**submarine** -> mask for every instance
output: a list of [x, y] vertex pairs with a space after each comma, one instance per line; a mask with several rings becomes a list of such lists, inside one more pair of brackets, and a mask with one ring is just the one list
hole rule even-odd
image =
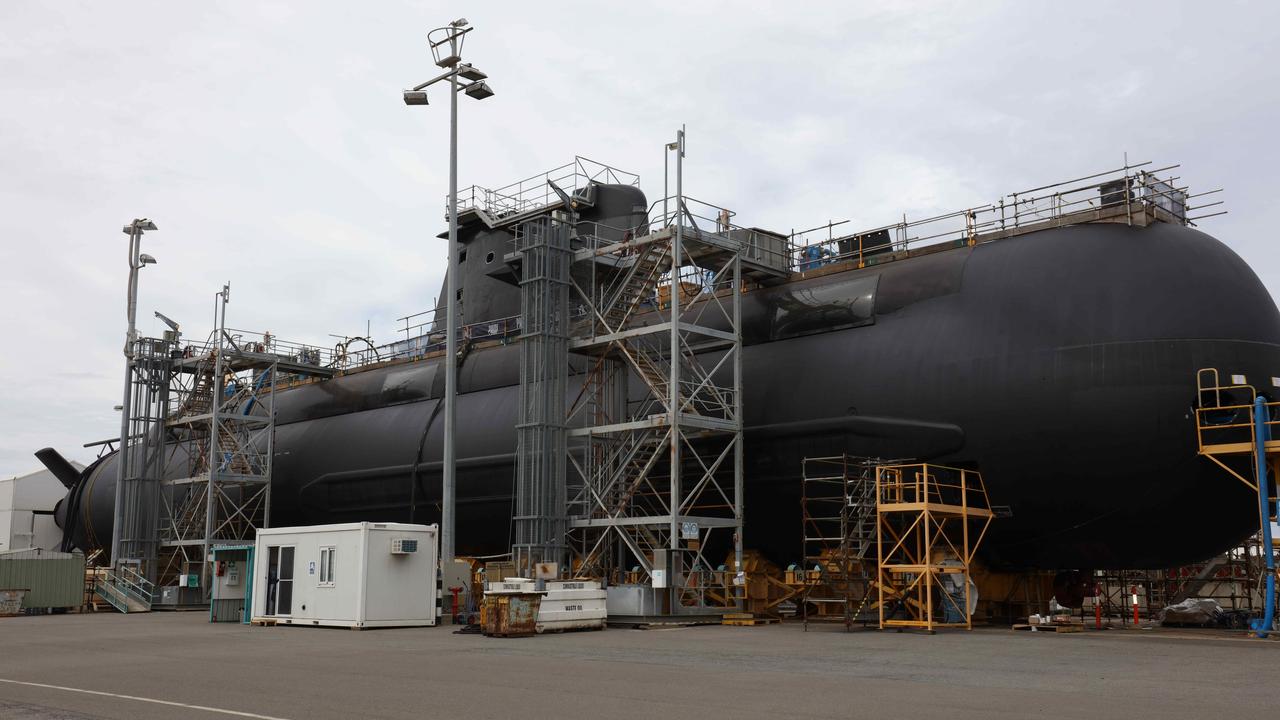
[[[1147, 222], [1059, 222], [967, 242], [941, 243], [902, 253], [892, 243], [849, 260], [823, 257], [798, 264], [786, 280], [742, 294], [745, 544], [782, 565], [802, 556], [800, 489], [803, 458], [841, 454], [914, 459], [980, 469], [992, 503], [1003, 509], [981, 548], [983, 559], [994, 567], [1045, 570], [1167, 568], [1202, 560], [1231, 548], [1257, 528], [1257, 504], [1249, 490], [1196, 453], [1196, 372], [1205, 367], [1245, 376], [1270, 395], [1280, 373], [1280, 311], [1252, 269], [1225, 244], [1177, 217]], [[294, 525], [355, 521], [438, 522], [443, 448], [443, 357], [431, 354], [363, 368], [277, 391], [271, 524]], [[460, 556], [508, 553], [511, 545], [520, 373], [519, 342], [500, 333], [467, 351], [458, 367], [456, 543]], [[519, 315], [521, 294], [504, 259], [511, 252], [512, 232], [460, 215], [459, 281], [463, 322], [471, 328]], [[116, 466], [112, 452], [77, 473], [50, 450], [40, 456], [69, 489], [55, 516], [68, 546], [88, 551], [110, 546]], [[647, 198], [636, 185], [596, 184], [595, 201], [580, 218], [619, 228], [643, 224]], [[1106, 206], [1108, 188], [1101, 188], [1095, 205]]]

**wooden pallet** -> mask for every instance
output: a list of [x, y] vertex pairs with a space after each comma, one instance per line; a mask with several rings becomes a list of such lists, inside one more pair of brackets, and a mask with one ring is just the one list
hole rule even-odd
[[727, 613], [722, 618], [722, 625], [735, 626], [756, 626], [772, 624], [779, 622], [779, 618], [765, 616], [761, 617], [757, 617], [750, 613]]
[[1037, 625], [1023, 624], [1013, 624], [1012, 629], [1016, 631], [1029, 631], [1033, 629], [1044, 632], [1071, 633], [1083, 632], [1084, 628], [1082, 624], [1060, 624], [1046, 623]]
[[251, 620], [251, 625], [256, 626], [275, 626], [278, 621], [274, 618], [255, 618]]

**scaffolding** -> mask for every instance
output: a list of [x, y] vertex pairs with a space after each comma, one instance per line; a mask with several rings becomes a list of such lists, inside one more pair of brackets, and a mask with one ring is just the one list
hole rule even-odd
[[931, 633], [942, 626], [972, 629], [972, 611], [975, 600], [970, 573], [974, 556], [994, 516], [979, 472], [972, 470], [924, 463], [899, 465], [883, 465], [876, 468], [877, 584], [880, 628], [921, 628]]
[[176, 336], [168, 332], [164, 338], [141, 337], [133, 340], [128, 365], [130, 394], [128, 406], [124, 408], [127, 431], [119, 446], [118, 527], [113, 530], [118, 534], [119, 557], [111, 559], [118, 570], [127, 565], [132, 573], [154, 582], [157, 557], [157, 512], [160, 502], [160, 483], [165, 471], [167, 436], [165, 422], [169, 399], [172, 369], [171, 357]]
[[[491, 224], [512, 224], [522, 293], [521, 399], [513, 553], [519, 570], [531, 573], [538, 563], [562, 563], [562, 574], [600, 578], [635, 595], [635, 615], [672, 616], [718, 612], [736, 604], [742, 573], [742, 432], [741, 295], [745, 281], [787, 277], [786, 253], [750, 255], [755, 232], [732, 225], [729, 210], [690, 199], [681, 190], [678, 158], [676, 195], [654, 202], [639, 225], [624, 228], [579, 219], [578, 210], [592, 207], [600, 184], [635, 176], [593, 163], [586, 173], [579, 158], [574, 165], [545, 174], [502, 194], [503, 202], [491, 208], [486, 194], [467, 211]], [[728, 550], [731, 571], [710, 554]], [[683, 152], [683, 133], [671, 148]]]
[[568, 549], [566, 542], [566, 393], [568, 366], [570, 270], [572, 259], [569, 238], [571, 225], [547, 213], [515, 226], [515, 247], [522, 260], [521, 293], [523, 333], [520, 337], [521, 369], [519, 418], [517, 426], [517, 475], [513, 530], [513, 560], [518, 572], [527, 577], [538, 576], [537, 565], [554, 562], [557, 568], [567, 567]]
[[213, 545], [251, 542], [257, 529], [270, 526], [271, 489], [275, 427], [275, 395], [277, 388], [303, 377], [333, 377], [333, 367], [321, 367], [311, 352], [282, 355], [268, 332], [261, 341], [247, 340], [225, 328], [225, 294], [221, 303], [221, 319], [209, 344], [189, 347], [173, 359], [166, 429], [181, 447], [170, 454], [161, 487], [158, 531], [161, 559], [156, 580], [162, 586], [178, 585], [191, 603], [208, 601], [209, 558]]
[[[803, 459], [802, 498], [801, 502], [804, 549], [804, 568], [800, 576], [801, 590], [797, 599], [805, 625], [812, 619], [842, 620], [847, 630], [851, 628], [870, 597], [872, 569], [867, 561], [876, 540], [875, 468], [886, 461], [844, 454], [837, 456]], [[810, 605], [816, 616], [809, 615]]]
[[569, 526], [581, 573], [618, 578], [620, 569], [638, 567], [637, 578], [655, 591], [647, 615], [678, 615], [708, 610], [707, 592], [717, 590], [714, 560], [705, 554], [709, 548], [733, 548], [735, 576], [741, 569], [742, 455], [740, 293], [743, 279], [738, 244], [725, 233], [702, 228], [689, 210], [686, 198], [677, 197], [671, 214], [652, 213], [649, 227], [621, 230], [596, 226], [578, 234], [583, 246], [576, 253], [574, 291], [587, 310], [575, 328], [570, 350], [586, 358], [588, 368], [581, 391], [568, 414], [581, 424], [570, 431]]
[[[1270, 530], [1280, 511], [1280, 492], [1276, 474], [1280, 467], [1280, 439], [1276, 439], [1276, 429], [1280, 424], [1280, 402], [1269, 402], [1241, 375], [1232, 375], [1229, 383], [1224, 385], [1216, 367], [1197, 370], [1197, 404], [1195, 415], [1198, 454], [1210, 460], [1249, 489], [1257, 504], [1259, 532], [1224, 561], [1232, 575], [1242, 576], [1248, 588], [1246, 602], [1251, 602], [1256, 589], [1263, 606], [1272, 609], [1276, 601], [1274, 585], [1267, 585], [1276, 563], [1277, 543]], [[1222, 571], [1209, 565], [1191, 580], [1197, 584], [1221, 577]], [[1264, 636], [1271, 628], [1261, 628], [1260, 636]]]

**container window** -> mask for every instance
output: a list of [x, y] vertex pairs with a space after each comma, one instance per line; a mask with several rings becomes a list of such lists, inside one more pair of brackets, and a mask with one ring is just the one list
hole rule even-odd
[[333, 586], [335, 581], [335, 560], [336, 548], [332, 546], [320, 548], [320, 561], [319, 584], [322, 586]]

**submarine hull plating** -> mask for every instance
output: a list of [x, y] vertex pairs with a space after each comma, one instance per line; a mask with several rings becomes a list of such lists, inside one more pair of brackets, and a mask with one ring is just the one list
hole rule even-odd
[[[1256, 503], [1243, 485], [1197, 455], [1194, 424], [1195, 372], [1204, 366], [1243, 376], [1270, 396], [1272, 376], [1280, 376], [1280, 312], [1251, 269], [1225, 245], [1193, 228], [1157, 223], [1146, 228], [1097, 224], [1061, 228], [798, 281], [744, 295], [747, 544], [784, 563], [801, 556], [799, 490], [802, 457], [847, 453], [963, 464], [981, 469], [992, 503], [1010, 508], [992, 527], [983, 552], [993, 564], [1053, 569], [1169, 567], [1206, 558], [1241, 540], [1257, 526]], [[443, 385], [436, 359], [359, 373], [282, 392], [278, 398], [273, 525], [365, 520], [438, 522], [442, 423], [437, 407]], [[458, 553], [491, 554], [509, 550], [519, 363], [514, 345], [473, 351], [460, 367]], [[89, 467], [58, 515], [77, 546], [109, 544], [115, 473], [113, 456]], [[804, 301], [816, 298], [821, 323], [806, 323]], [[836, 322], [819, 307], [835, 303], [848, 315]], [[78, 520], [66, 526], [65, 507], [75, 507]]]

